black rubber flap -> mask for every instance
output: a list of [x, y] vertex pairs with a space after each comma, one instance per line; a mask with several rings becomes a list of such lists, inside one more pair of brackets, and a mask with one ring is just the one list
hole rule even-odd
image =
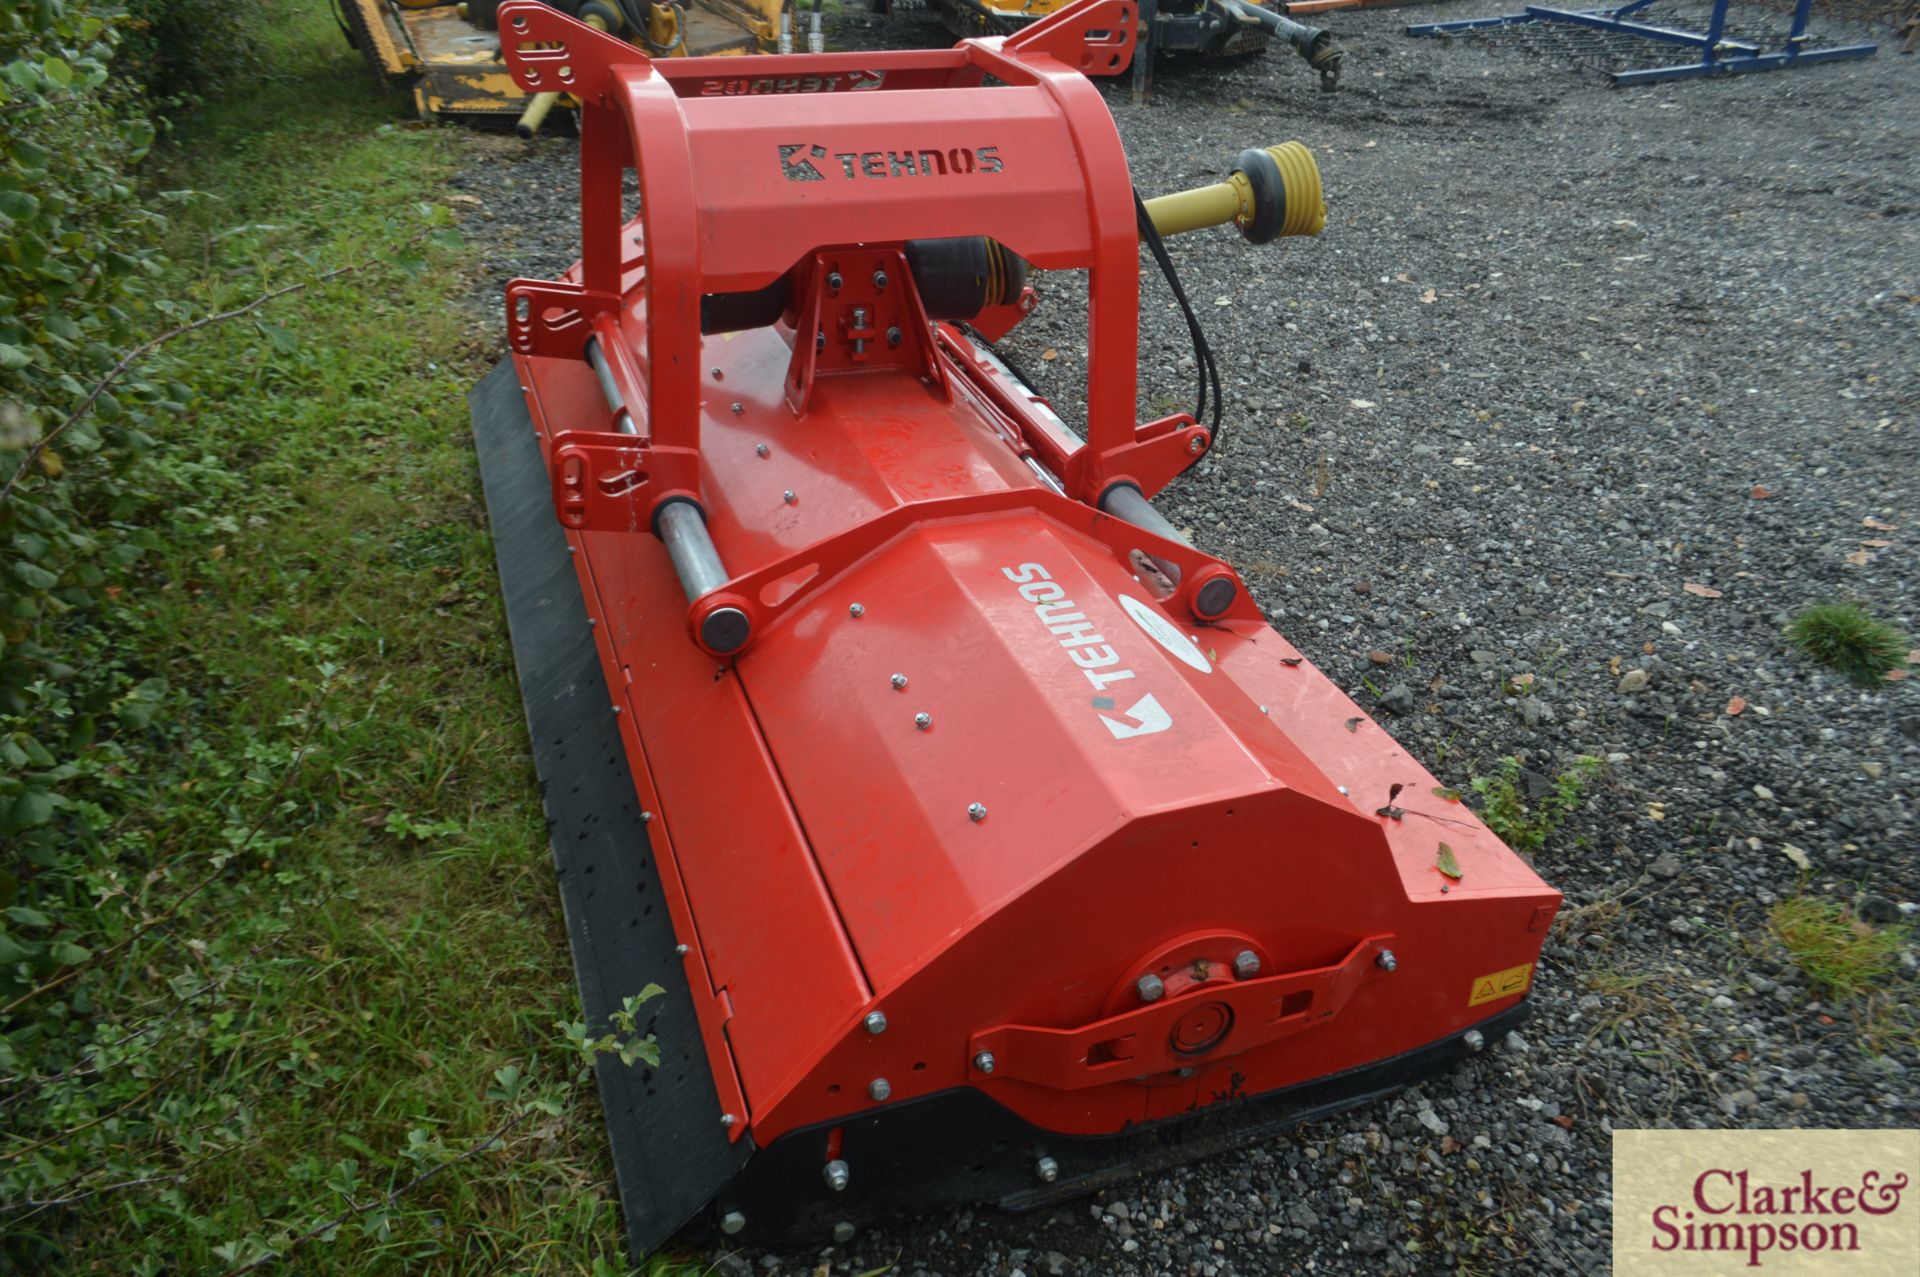
[[502, 361], [468, 396], [511, 637], [582, 1005], [595, 1033], [604, 1032], [609, 1013], [651, 981], [667, 991], [645, 1004], [641, 1027], [657, 1036], [662, 1064], [654, 1070], [602, 1055], [596, 1071], [630, 1244], [637, 1263], [701, 1210], [737, 1172], [752, 1151], [748, 1138], [730, 1144], [645, 828], [565, 538], [553, 512], [549, 478], [511, 359]]

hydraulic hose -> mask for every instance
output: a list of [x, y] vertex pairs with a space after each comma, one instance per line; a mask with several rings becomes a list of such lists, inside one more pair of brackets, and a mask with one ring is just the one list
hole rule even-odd
[[1273, 10], [1241, 0], [1220, 0], [1229, 11], [1251, 18], [1265, 28], [1270, 34], [1286, 40], [1320, 76], [1320, 88], [1328, 93], [1337, 88], [1344, 52], [1336, 45], [1330, 32], [1295, 22]]

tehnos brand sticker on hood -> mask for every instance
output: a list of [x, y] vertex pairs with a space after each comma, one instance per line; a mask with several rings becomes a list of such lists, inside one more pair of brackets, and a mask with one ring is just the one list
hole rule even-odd
[[[1136, 672], [1122, 664], [1120, 654], [1041, 563], [1027, 563], [1000, 569], [1006, 578], [1019, 587], [1020, 596], [1033, 605], [1035, 614], [1094, 689], [1090, 705], [1116, 741], [1166, 732], [1174, 724], [1171, 716], [1150, 691], [1140, 695], [1123, 711], [1118, 710], [1119, 700], [1109, 688], [1136, 680]], [[1210, 661], [1190, 640], [1147, 603], [1123, 593], [1118, 598], [1123, 609], [1145, 634], [1178, 660], [1201, 673], [1211, 673]]]

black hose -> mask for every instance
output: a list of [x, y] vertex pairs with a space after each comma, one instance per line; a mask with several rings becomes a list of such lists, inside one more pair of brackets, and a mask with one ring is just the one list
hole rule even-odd
[[1171, 290], [1188, 326], [1198, 368], [1197, 402], [1193, 415], [1196, 421], [1206, 420], [1211, 406], [1211, 418], [1208, 424], [1217, 447], [1219, 438], [1223, 399], [1217, 367], [1201, 326], [1185, 292], [1173, 263], [1142, 199], [1136, 189], [1134, 195], [1140, 236], [1157, 263]]

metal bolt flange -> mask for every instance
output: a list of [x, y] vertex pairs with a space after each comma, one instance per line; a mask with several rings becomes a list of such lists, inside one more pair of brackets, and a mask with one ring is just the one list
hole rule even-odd
[[1397, 958], [1392, 950], [1384, 950], [1376, 957], [1376, 965], [1386, 971], [1391, 972], [1397, 969]]
[[848, 1164], [843, 1159], [833, 1159], [823, 1166], [823, 1179], [829, 1189], [835, 1192], [844, 1191], [848, 1186], [850, 1175]]
[[743, 1230], [746, 1224], [746, 1218], [742, 1212], [736, 1210], [727, 1212], [723, 1215], [720, 1221], [720, 1229], [724, 1234], [731, 1235], [737, 1234]]
[[891, 1094], [890, 1082], [885, 1078], [874, 1078], [868, 1086], [868, 1094], [873, 1101], [882, 1102], [888, 1100]]
[[1251, 950], [1242, 950], [1233, 958], [1233, 969], [1236, 977], [1243, 980], [1252, 978], [1258, 975], [1261, 968], [1260, 958]]
[[744, 403], [737, 401], [730, 404], [730, 411], [735, 415], [740, 415], [744, 413]]
[[1189, 438], [1188, 451], [1192, 454], [1198, 455], [1205, 446], [1205, 439], [1203, 435], [1196, 433]]
[[849, 610], [849, 614], [852, 618], [858, 619], [865, 615], [865, 609], [863, 604], [856, 602], [850, 605]]
[[676, 945], [675, 951], [678, 956], [686, 956], [690, 951], [690, 946], [683, 943]]
[[761, 443], [756, 446], [755, 452], [758, 456], [764, 459], [770, 456], [770, 447], [765, 443]]
[[868, 1034], [877, 1035], [884, 1033], [888, 1026], [888, 1020], [883, 1012], [876, 1010], [867, 1014], [864, 1018], [863, 1023]]
[[730, 1127], [734, 1125], [737, 1119], [733, 1113], [723, 1113], [719, 1119], [723, 1127]]
[[842, 277], [837, 271], [829, 273], [826, 279], [827, 286], [832, 290], [837, 291], [842, 287], [843, 283]]
[[889, 281], [887, 276], [884, 271], [875, 271], [872, 277], [872, 284], [876, 291], [883, 290], [887, 285]]
[[890, 326], [885, 333], [886, 340], [890, 348], [897, 348], [903, 340], [902, 330], [896, 326]]
[[1041, 1156], [1035, 1164], [1035, 1173], [1040, 1180], [1047, 1183], [1054, 1183], [1058, 1177], [1059, 1167], [1055, 1159], [1049, 1156]]
[[1477, 1029], [1467, 1030], [1462, 1039], [1463, 1043], [1470, 1052], [1479, 1052], [1484, 1048], [1485, 1042], [1483, 1034]]
[[974, 802], [969, 805], [967, 812], [969, 819], [976, 823], [984, 821], [988, 813], [985, 804], [978, 802]]
[[1158, 975], [1149, 973], [1140, 977], [1136, 984], [1137, 993], [1141, 1000], [1149, 1003], [1157, 1001], [1165, 995], [1165, 985]]
[[981, 1051], [974, 1056], [972, 1062], [975, 1069], [984, 1074], [991, 1074], [995, 1069], [996, 1061], [992, 1051]]
[[908, 677], [901, 673], [893, 673], [890, 679], [891, 686], [896, 690], [904, 690], [908, 685]]
[[932, 721], [931, 715], [924, 710], [915, 714], [914, 721], [916, 728], [923, 731], [930, 728]]
[[797, 503], [797, 495], [794, 490], [788, 489], [783, 492], [782, 498], [785, 503], [791, 505]]

